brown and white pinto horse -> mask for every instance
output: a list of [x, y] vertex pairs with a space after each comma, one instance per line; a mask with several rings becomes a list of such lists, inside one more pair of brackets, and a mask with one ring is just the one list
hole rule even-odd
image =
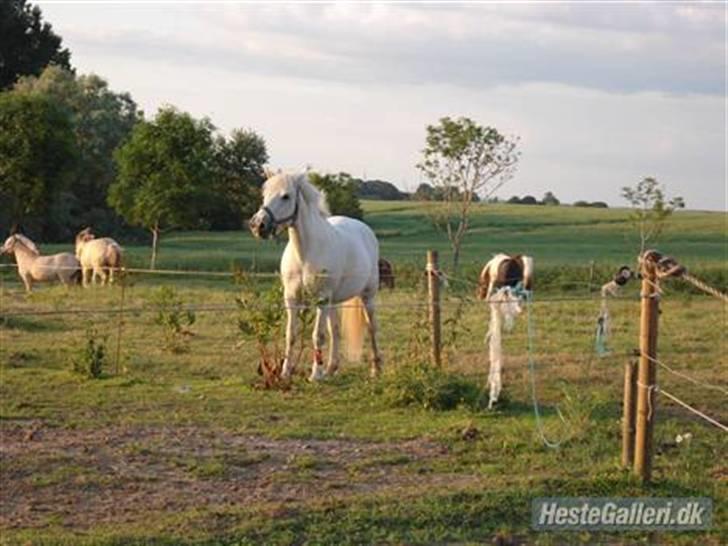
[[533, 258], [525, 255], [517, 255], [511, 256], [501, 253], [496, 255], [484, 266], [479, 277], [477, 292], [478, 299], [490, 299], [499, 288], [506, 286], [514, 287], [521, 282], [523, 288], [531, 291], [533, 282]]
[[479, 278], [477, 293], [478, 298], [487, 300], [490, 305], [490, 322], [485, 342], [489, 345], [489, 373], [488, 377], [489, 391], [489, 410], [497, 403], [502, 387], [502, 368], [503, 364], [502, 343], [502, 331], [510, 329], [516, 316], [521, 313], [521, 301], [522, 295], [513, 290], [519, 284], [527, 290], [532, 290], [533, 260], [530, 256], [520, 255], [511, 256], [501, 253], [493, 257], [484, 267]]

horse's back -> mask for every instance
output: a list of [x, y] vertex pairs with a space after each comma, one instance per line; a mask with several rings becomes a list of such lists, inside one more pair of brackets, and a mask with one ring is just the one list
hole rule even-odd
[[107, 266], [118, 267], [120, 263], [122, 248], [116, 241], [110, 238], [100, 238], [87, 241], [82, 248], [80, 256], [81, 263], [86, 267], [101, 266]]
[[78, 259], [71, 253], [64, 252], [52, 255], [38, 257], [34, 262], [32, 268], [32, 275], [35, 280], [42, 281], [48, 281], [55, 280], [60, 277], [65, 278], [69, 278], [79, 269], [80, 265]]

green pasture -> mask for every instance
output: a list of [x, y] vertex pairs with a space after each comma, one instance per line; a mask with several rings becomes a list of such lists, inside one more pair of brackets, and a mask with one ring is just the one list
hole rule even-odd
[[[537, 267], [565, 266], [587, 268], [592, 263], [614, 265], [634, 263], [638, 247], [635, 230], [628, 222], [629, 211], [625, 209], [604, 209], [496, 204], [478, 204], [474, 207], [470, 231], [463, 244], [462, 262], [465, 266], [484, 263], [495, 252], [526, 253], [535, 257]], [[276, 268], [285, 240], [276, 243], [256, 241], [247, 231], [233, 232], [171, 232], [162, 235], [159, 268], [229, 270], [236, 266], [271, 272]], [[427, 249], [440, 250], [443, 265], [448, 266], [450, 253], [445, 235], [433, 228], [426, 211], [436, 205], [418, 202], [396, 202], [364, 201], [365, 219], [377, 233], [381, 247], [381, 255], [397, 263], [423, 263]], [[724, 267], [727, 256], [727, 216], [723, 213], [711, 212], [679, 211], [671, 219], [668, 227], [656, 246], [665, 253], [673, 255], [692, 267]], [[147, 246], [125, 242], [129, 265], [144, 267], [148, 265], [150, 250]], [[68, 245], [42, 245], [43, 252], [50, 253], [69, 249], [73, 246], [70, 240]]]
[[[486, 411], [487, 350], [483, 342], [489, 310], [471, 297], [472, 286], [455, 278], [443, 293], [444, 370], [426, 368], [428, 345], [420, 264], [428, 247], [447, 251], [441, 235], [431, 229], [419, 204], [368, 202], [367, 219], [379, 234], [384, 256], [391, 257], [400, 272], [397, 289], [379, 294], [380, 343], [386, 360], [383, 377], [369, 381], [366, 363], [344, 363], [338, 376], [315, 386], [304, 381], [312, 358], [306, 342], [291, 390], [262, 390], [255, 339], [240, 332], [235, 297], [242, 288], [225, 277], [129, 275], [123, 292], [124, 319], [110, 312], [122, 306], [122, 288], [41, 287], [28, 297], [11, 270], [3, 272], [0, 290], [0, 478], [0, 544], [368, 544], [372, 543], [603, 544], [727, 544], [728, 436], [663, 397], [658, 397], [653, 484], [642, 485], [619, 466], [622, 372], [638, 338], [639, 294], [635, 284], [609, 303], [612, 331], [607, 356], [594, 353], [594, 330], [601, 303], [595, 292], [616, 264], [634, 262], [634, 244], [626, 240], [625, 211], [496, 205], [480, 208], [464, 253], [463, 281], [473, 280], [476, 265], [498, 250], [533, 253], [544, 286], [530, 310], [534, 331], [530, 375], [526, 313], [504, 337], [504, 396], [496, 411]], [[726, 423], [726, 306], [714, 298], [689, 292], [675, 279], [664, 284], [658, 355], [667, 365], [699, 381], [699, 385], [659, 368], [660, 387]], [[707, 532], [535, 533], [530, 529], [530, 500], [535, 496], [706, 496], [714, 499], [713, 529]], [[246, 233], [172, 233], [162, 239], [160, 268], [229, 271], [235, 263], [249, 269], [272, 271], [283, 246], [253, 241]], [[659, 248], [718, 281], [725, 278], [725, 215], [687, 212], [676, 215]], [[163, 286], [171, 288], [184, 306], [199, 307], [176, 349], [170, 345], [154, 305]], [[102, 378], [89, 379], [71, 369], [90, 337], [105, 349]], [[561, 444], [557, 450], [545, 447], [535, 422], [530, 379], [535, 379], [545, 437]], [[145, 266], [147, 248], [126, 244], [131, 265]], [[274, 343], [283, 340], [282, 324]], [[690, 432], [690, 441], [675, 441]]]

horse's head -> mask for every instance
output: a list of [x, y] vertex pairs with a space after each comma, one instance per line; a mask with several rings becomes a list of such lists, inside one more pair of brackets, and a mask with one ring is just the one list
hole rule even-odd
[[76, 255], [78, 256], [83, 245], [87, 242], [96, 238], [89, 226], [81, 231], [76, 235], [75, 242]]
[[269, 178], [263, 186], [263, 203], [261, 207], [251, 218], [249, 222], [249, 227], [254, 236], [264, 239], [268, 238], [280, 229], [287, 228], [294, 224], [297, 219], [301, 194], [301, 186], [302, 182], [299, 177], [278, 173]]
[[0, 249], [0, 255], [7, 254], [9, 255], [14, 253], [16, 243], [16, 239], [14, 234], [5, 240], [4, 244]]
[[0, 250], [0, 254], [13, 255], [18, 247], [23, 247], [33, 254], [38, 255], [41, 253], [33, 242], [22, 234], [16, 233], [7, 238]]

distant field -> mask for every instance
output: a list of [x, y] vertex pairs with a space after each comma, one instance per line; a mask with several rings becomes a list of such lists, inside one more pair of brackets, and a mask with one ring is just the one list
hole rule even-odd
[[[475, 207], [470, 230], [463, 247], [462, 260], [463, 265], [484, 263], [494, 252], [528, 253], [534, 257], [538, 266], [569, 266], [588, 267], [591, 261], [612, 266], [624, 263], [633, 264], [638, 247], [634, 230], [627, 222], [627, 209], [598, 209], [563, 206], [553, 207], [497, 204], [480, 204]], [[278, 244], [254, 240], [247, 231], [233, 232], [188, 232], [169, 232], [162, 237], [159, 267], [168, 268], [230, 270], [234, 263], [263, 270], [275, 270], [285, 241]], [[445, 236], [433, 228], [426, 214], [428, 204], [416, 202], [390, 202], [364, 201], [365, 219], [374, 229], [379, 237], [382, 255], [397, 262], [423, 263], [426, 249], [438, 249], [445, 267], [449, 262], [450, 251]], [[728, 257], [728, 217], [724, 213], [683, 211], [676, 214], [657, 246], [664, 252], [675, 256], [691, 267], [723, 267]], [[146, 267], [149, 259], [149, 247], [126, 245], [130, 265]], [[43, 252], [59, 251], [72, 245], [43, 245]]]

